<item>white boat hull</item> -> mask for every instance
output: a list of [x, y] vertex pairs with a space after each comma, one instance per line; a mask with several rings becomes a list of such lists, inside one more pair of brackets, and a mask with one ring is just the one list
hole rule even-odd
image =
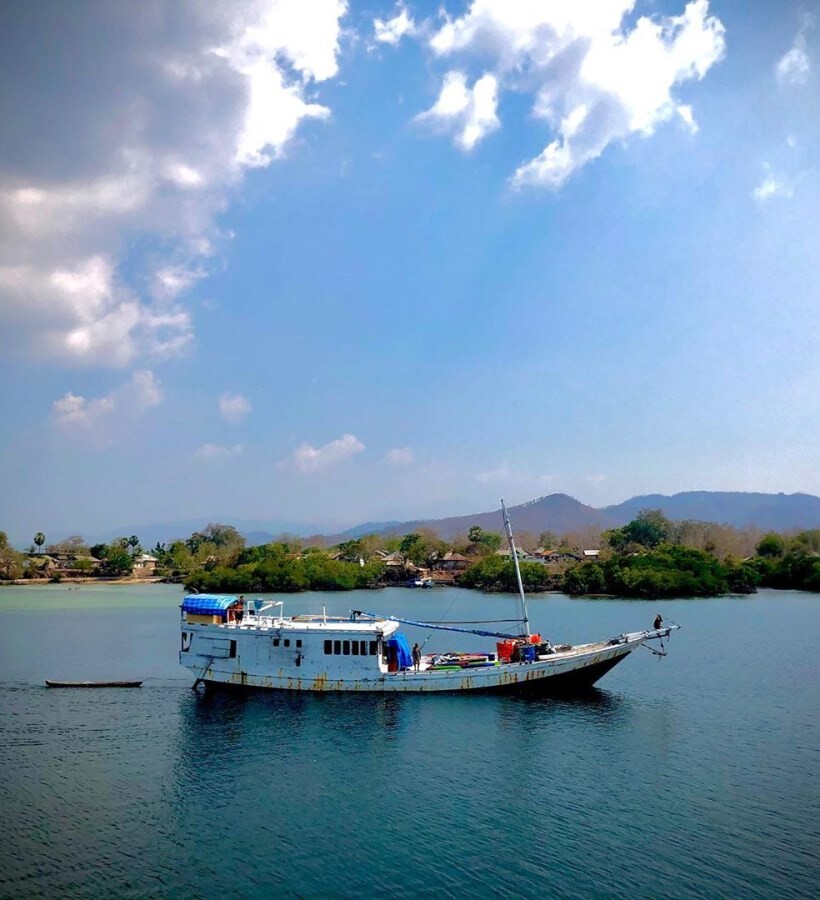
[[652, 633], [641, 632], [624, 636], [621, 642], [616, 644], [605, 642], [575, 647], [564, 653], [557, 653], [530, 663], [508, 663], [492, 666], [451, 671], [423, 671], [415, 673], [412, 669], [390, 673], [378, 672], [351, 677], [333, 677], [324, 672], [298, 674], [290, 667], [273, 671], [245, 671], [235, 659], [207, 659], [199, 672], [188, 658], [179, 660], [208, 685], [293, 691], [334, 692], [407, 693], [480, 692], [548, 694], [588, 688], [644, 641]]

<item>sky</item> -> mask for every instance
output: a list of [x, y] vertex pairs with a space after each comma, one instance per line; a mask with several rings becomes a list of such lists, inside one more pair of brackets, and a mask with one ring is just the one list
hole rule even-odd
[[694, 490], [820, 491], [820, 9], [810, 2], [750, 0], [485, 0], [398, 4], [349, 0], [243, 0], [230, 4], [9, 0], [0, 12], [0, 380], [0, 529], [27, 543], [34, 532], [91, 534], [123, 525], [199, 518], [281, 520], [331, 529], [364, 521], [462, 514], [562, 491], [597, 507], [643, 493]]

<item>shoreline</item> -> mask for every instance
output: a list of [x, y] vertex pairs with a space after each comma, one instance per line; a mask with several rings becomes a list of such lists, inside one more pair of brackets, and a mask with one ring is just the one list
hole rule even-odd
[[109, 586], [122, 585], [169, 583], [175, 583], [158, 576], [142, 577], [127, 576], [121, 577], [113, 576], [109, 578], [103, 577], [90, 577], [76, 576], [78, 577], [62, 578], [57, 582], [49, 578], [36, 579], [26, 578], [0, 582], [0, 586], [45, 586], [80, 585], [97, 584]]

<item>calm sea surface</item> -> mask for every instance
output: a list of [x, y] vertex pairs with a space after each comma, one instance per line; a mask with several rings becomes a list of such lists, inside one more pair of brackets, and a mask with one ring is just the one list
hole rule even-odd
[[[552, 640], [577, 642], [649, 627], [657, 611], [684, 626], [672, 638], [669, 657], [660, 661], [642, 648], [606, 676], [594, 695], [570, 701], [478, 696], [338, 696], [191, 693], [191, 675], [177, 666], [180, 588], [153, 586], [3, 588], [0, 599], [0, 897], [421, 897], [433, 893], [520, 897], [820, 897], [820, 595], [766, 591], [752, 597], [678, 601], [574, 600], [555, 594], [530, 599], [532, 624]], [[352, 608], [435, 619], [463, 619], [514, 616], [513, 599], [445, 589], [424, 592], [393, 589], [375, 593], [287, 596], [285, 613]], [[142, 690], [54, 691], [42, 687], [46, 677], [65, 680], [145, 678]], [[426, 649], [485, 647], [487, 642], [437, 633]], [[427, 635], [407, 628], [411, 640]]]

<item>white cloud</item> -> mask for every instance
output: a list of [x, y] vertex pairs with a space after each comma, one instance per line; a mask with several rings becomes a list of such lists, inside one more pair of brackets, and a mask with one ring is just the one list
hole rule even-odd
[[225, 392], [218, 397], [218, 404], [220, 413], [227, 423], [234, 424], [239, 424], [248, 416], [252, 409], [251, 403], [244, 395]]
[[799, 86], [807, 83], [811, 72], [811, 67], [808, 55], [804, 30], [808, 26], [804, 26], [795, 38], [792, 46], [777, 63], [775, 67], [775, 74], [777, 79], [781, 84]]
[[196, 459], [208, 462], [221, 462], [234, 457], [241, 455], [244, 449], [242, 444], [237, 444], [230, 446], [219, 445], [210, 443], [206, 443], [197, 448], [194, 455]]
[[600, 473], [590, 474], [586, 475], [584, 479], [588, 484], [593, 485], [600, 485], [607, 481], [607, 476]]
[[404, 447], [402, 448], [394, 448], [388, 451], [385, 456], [385, 460], [392, 465], [403, 466], [410, 465], [415, 462], [415, 455], [411, 447]]
[[762, 202], [777, 198], [790, 199], [794, 196], [794, 190], [792, 184], [782, 175], [771, 170], [768, 165], [764, 165], [765, 173], [763, 178], [759, 184], [753, 189], [753, 196], [757, 201]]
[[[708, 14], [708, 0], [692, 0], [678, 17], [642, 16], [630, 26], [624, 20], [634, 7], [634, 0], [573, 0], [569, 2], [535, 3], [530, 0], [474, 0], [462, 16], [449, 19], [430, 36], [429, 45], [438, 58], [457, 58], [462, 64], [445, 73], [437, 103], [421, 116], [451, 130], [458, 145], [469, 150], [498, 126], [497, 93], [511, 90], [533, 96], [532, 114], [556, 135], [538, 156], [520, 165], [511, 179], [514, 186], [560, 187], [577, 169], [599, 156], [611, 142], [652, 133], [658, 125], [678, 117], [691, 132], [697, 128], [691, 106], [675, 99], [674, 88], [689, 80], [700, 80], [725, 53], [724, 28], [718, 19]], [[470, 90], [467, 86], [466, 68], [479, 65], [485, 73]]]
[[441, 127], [456, 130], [456, 142], [462, 149], [469, 151], [481, 140], [490, 133], [498, 128], [500, 124], [496, 111], [497, 107], [497, 80], [492, 74], [486, 74], [477, 80], [472, 88], [468, 88], [465, 74], [457, 70], [446, 73], [438, 100], [431, 108], [417, 117], [417, 121], [428, 121]]
[[[42, 356], [73, 364], [126, 366], [138, 359], [179, 354], [192, 340], [193, 324], [183, 296], [209, 272], [206, 263], [225, 239], [215, 224], [249, 167], [263, 166], [284, 155], [303, 120], [328, 117], [330, 111], [313, 97], [317, 85], [336, 75], [344, 0], [238, 0], [229, 4], [183, 4], [159, 0], [151, 4], [122, 4], [108, 11], [105, 26], [115, 37], [100, 43], [95, 10], [81, 6], [73, 11], [72, 29], [62, 34], [63, 52], [44, 68], [34, 63], [16, 73], [3, 110], [16, 127], [4, 140], [0, 178], [0, 352]], [[39, 30], [57, 28], [56, 22], [42, 21], [42, 10], [23, 19], [18, 31], [31, 45], [28, 57], [35, 60]], [[150, 252], [132, 252], [135, 246], [151, 247]]]
[[373, 19], [374, 37], [377, 42], [395, 45], [399, 43], [403, 37], [415, 35], [419, 29], [403, 5], [399, 2], [394, 17], [388, 20]]
[[69, 392], [52, 404], [55, 423], [66, 432], [78, 435], [94, 446], [105, 446], [112, 443], [131, 425], [144, 416], [147, 412], [161, 403], [163, 398], [160, 382], [150, 370], [137, 370], [130, 380], [103, 397], [90, 399]]
[[305, 442], [296, 448], [291, 456], [278, 464], [280, 468], [291, 466], [302, 472], [308, 473], [321, 471], [344, 461], [365, 450], [364, 444], [351, 434], [345, 434], [340, 438], [330, 442], [318, 449]]

